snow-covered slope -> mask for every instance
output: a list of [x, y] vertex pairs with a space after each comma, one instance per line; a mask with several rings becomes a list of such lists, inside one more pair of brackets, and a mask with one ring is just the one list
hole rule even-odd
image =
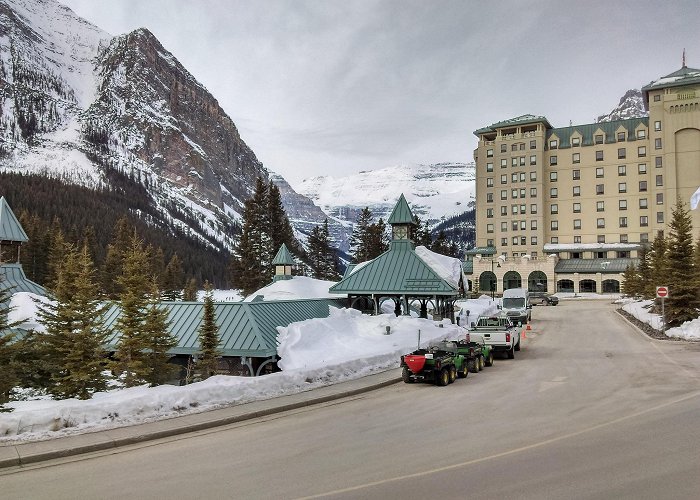
[[324, 176], [305, 179], [296, 190], [311, 199], [328, 214], [340, 220], [354, 222], [363, 207], [369, 207], [375, 217], [387, 219], [400, 194], [404, 194], [414, 213], [425, 223], [431, 227], [447, 217], [465, 212], [470, 201], [474, 201], [475, 185], [475, 168], [473, 163], [441, 163], [430, 165], [399, 165], [372, 171], [366, 171], [340, 178]]
[[631, 89], [626, 92], [624, 96], [622, 96], [617, 107], [607, 114], [598, 117], [597, 122], [606, 122], [634, 118], [646, 117], [648, 114], [645, 109], [642, 95], [640, 90], [636, 89]]

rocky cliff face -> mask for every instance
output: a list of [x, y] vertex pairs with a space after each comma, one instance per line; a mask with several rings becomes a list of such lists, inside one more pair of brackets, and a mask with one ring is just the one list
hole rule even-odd
[[636, 89], [631, 89], [626, 92], [619, 102], [618, 106], [609, 113], [598, 117], [597, 122], [605, 122], [633, 118], [646, 117], [648, 114], [644, 107], [643, 97], [640, 90]]

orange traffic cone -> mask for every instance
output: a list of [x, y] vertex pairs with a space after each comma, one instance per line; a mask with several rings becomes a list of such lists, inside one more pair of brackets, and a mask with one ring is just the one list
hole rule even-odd
[[531, 329], [530, 323], [528, 321], [526, 328], [526, 330], [530, 331]]
[[521, 337], [522, 339], [526, 339], [527, 338], [526, 335], [526, 329], [523, 329], [522, 332]]

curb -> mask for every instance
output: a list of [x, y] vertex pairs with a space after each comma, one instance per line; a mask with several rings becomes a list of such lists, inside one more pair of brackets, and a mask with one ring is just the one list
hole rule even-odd
[[[346, 390], [339, 390], [338, 384], [290, 395], [194, 414], [159, 421], [41, 441], [4, 446], [0, 446], [0, 469], [27, 465], [54, 459], [119, 448], [120, 447], [218, 427], [349, 397], [368, 392], [395, 384], [402, 380], [399, 376], [387, 376], [392, 370], [345, 383], [356, 386], [360, 380], [375, 378], [380, 380], [368, 384]], [[236, 414], [217, 417], [211, 414], [216, 412]], [[280, 401], [286, 398], [295, 400], [287, 403]], [[314, 392], [319, 395], [313, 396]]]

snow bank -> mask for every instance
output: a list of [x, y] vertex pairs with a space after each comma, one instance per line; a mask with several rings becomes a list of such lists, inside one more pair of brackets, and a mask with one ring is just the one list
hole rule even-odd
[[[663, 320], [660, 314], [653, 314], [649, 311], [654, 300], [644, 300], [642, 301], [629, 298], [619, 300], [623, 305], [622, 309], [630, 314], [640, 321], [649, 325], [655, 329], [661, 331], [663, 327]], [[664, 332], [666, 336], [673, 338], [678, 338], [686, 340], [700, 340], [700, 317], [691, 321], [686, 322], [678, 327], [670, 328]]]

